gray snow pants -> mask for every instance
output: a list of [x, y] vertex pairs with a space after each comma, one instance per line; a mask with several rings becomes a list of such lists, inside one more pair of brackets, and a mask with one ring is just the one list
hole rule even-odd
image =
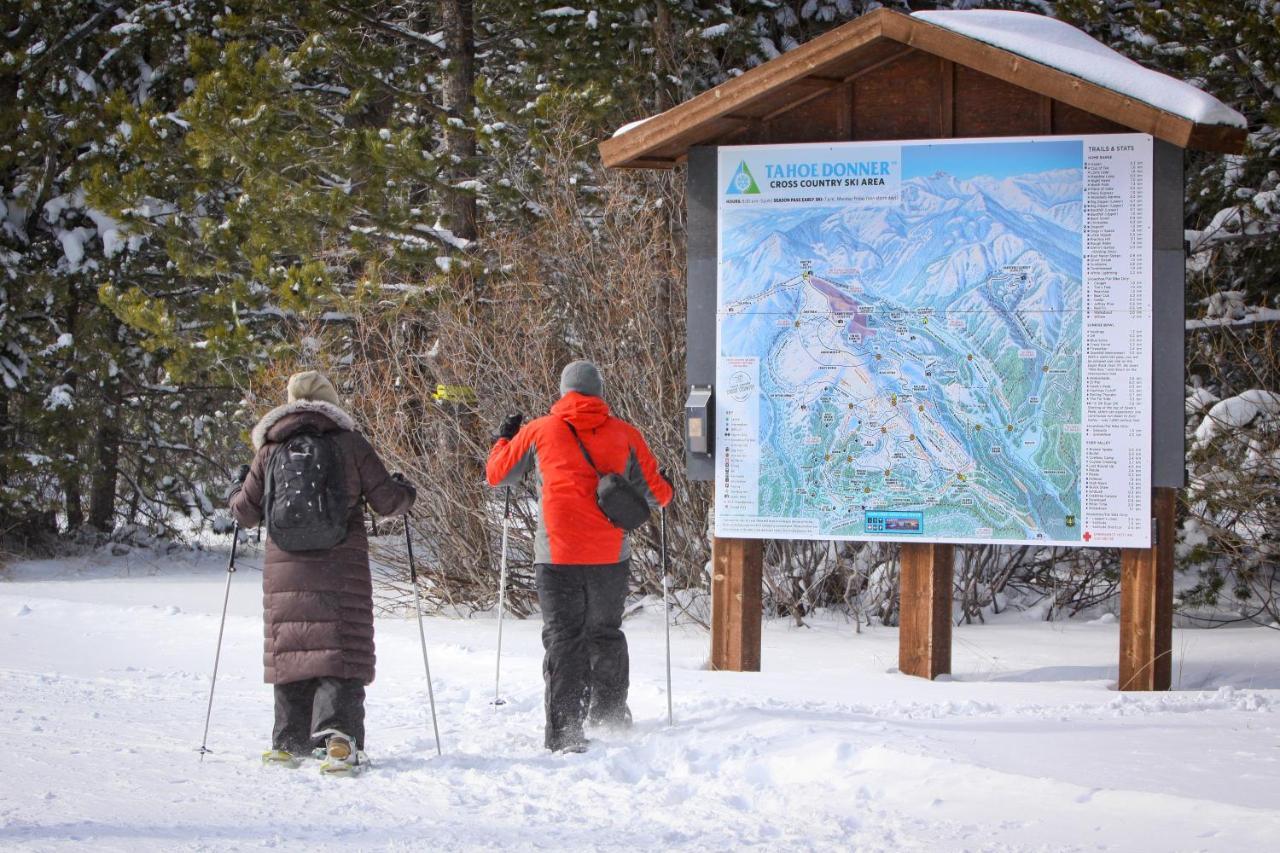
[[536, 564], [536, 583], [544, 624], [543, 631], [546, 728], [545, 747], [554, 751], [581, 741], [584, 721], [606, 725], [626, 725], [631, 719], [626, 703], [629, 686], [629, 660], [626, 637], [620, 629], [629, 580], [629, 561], [613, 564]]
[[365, 688], [362, 679], [344, 679], [333, 677], [322, 677], [274, 685], [275, 707], [275, 720], [272, 743], [273, 748], [285, 750], [295, 755], [308, 755], [313, 748], [324, 745], [324, 738], [313, 737], [313, 733], [331, 729], [339, 731], [353, 738], [359, 750], [366, 749], [364, 728], [365, 712]]

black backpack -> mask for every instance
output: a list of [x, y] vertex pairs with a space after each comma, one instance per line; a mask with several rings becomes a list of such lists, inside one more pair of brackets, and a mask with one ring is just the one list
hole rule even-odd
[[274, 451], [268, 464], [265, 497], [265, 516], [268, 535], [276, 546], [286, 551], [306, 551], [328, 549], [340, 544], [347, 536], [348, 500], [343, 459], [337, 442], [331, 433], [301, 431], [291, 436]]
[[650, 508], [648, 502], [641, 492], [623, 475], [612, 473], [604, 474], [598, 469], [574, 427], [569, 421], [565, 420], [586, 461], [596, 473], [599, 479], [596, 493], [597, 503], [602, 512], [611, 523], [625, 531], [636, 530], [650, 520]]

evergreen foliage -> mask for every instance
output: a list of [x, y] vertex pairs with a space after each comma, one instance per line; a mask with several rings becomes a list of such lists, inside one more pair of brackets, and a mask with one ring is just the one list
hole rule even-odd
[[[196, 23], [197, 3], [145, 6], [131, 13], [115, 2], [45, 3], [30, 0], [5, 6], [0, 64], [0, 258], [0, 326], [4, 332], [0, 408], [0, 532], [34, 542], [53, 533], [56, 515], [71, 529], [86, 523], [100, 531], [111, 531], [118, 520], [117, 481], [133, 479], [135, 511], [155, 502], [178, 508], [209, 503], [198, 489], [180, 492], [176, 478], [151, 474], [156, 446], [173, 444], [178, 423], [191, 424], [193, 398], [176, 409], [166, 406], [146, 330], [122, 324], [97, 295], [102, 282], [150, 278], [166, 289], [173, 284], [164, 256], [149, 252], [85, 192], [95, 164], [112, 159], [112, 137], [117, 133], [109, 105], [113, 100], [166, 102], [180, 94], [183, 75], [170, 58], [181, 55]], [[133, 456], [132, 472], [122, 466], [122, 454]]]

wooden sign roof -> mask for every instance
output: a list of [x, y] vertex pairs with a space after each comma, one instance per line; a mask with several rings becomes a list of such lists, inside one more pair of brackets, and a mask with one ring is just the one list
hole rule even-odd
[[683, 161], [690, 147], [703, 145], [1048, 134], [1138, 131], [1184, 148], [1232, 153], [1242, 151], [1247, 133], [1243, 127], [1200, 123], [1072, 74], [915, 17], [881, 9], [861, 17], [660, 114], [633, 125], [599, 144], [605, 166], [624, 168], [670, 168]]

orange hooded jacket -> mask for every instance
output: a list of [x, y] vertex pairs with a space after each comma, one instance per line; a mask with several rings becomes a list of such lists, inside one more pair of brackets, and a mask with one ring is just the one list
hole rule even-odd
[[539, 523], [535, 537], [534, 562], [542, 564], [614, 564], [630, 557], [625, 534], [604, 516], [596, 502], [597, 474], [588, 463], [566, 422], [572, 423], [601, 473], [624, 474], [654, 505], [665, 506], [673, 496], [672, 486], [659, 474], [657, 463], [637, 428], [611, 415], [608, 406], [601, 398], [570, 391], [555, 404], [549, 414], [525, 424], [513, 439], [499, 438], [489, 454], [486, 473], [490, 486], [513, 485], [531, 468], [537, 471], [540, 506]]

